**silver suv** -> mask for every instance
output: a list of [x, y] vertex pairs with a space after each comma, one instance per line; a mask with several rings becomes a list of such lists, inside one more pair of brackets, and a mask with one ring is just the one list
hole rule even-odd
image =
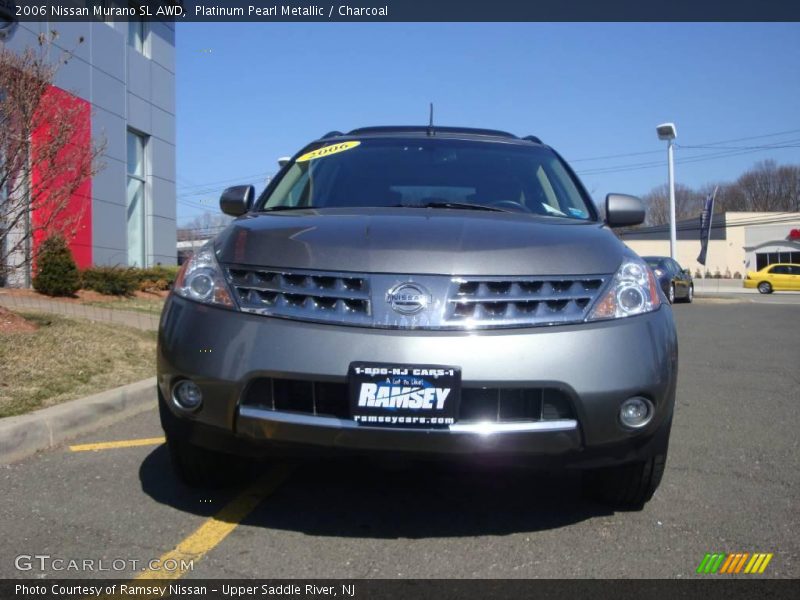
[[238, 218], [184, 264], [163, 312], [159, 334], [158, 388], [162, 422], [176, 472], [189, 484], [219, 483], [248, 462], [242, 457], [277, 457], [307, 453], [351, 452], [435, 456], [481, 455], [582, 469], [587, 493], [619, 507], [642, 507], [658, 486], [665, 466], [677, 378], [677, 340], [671, 311], [649, 267], [611, 232], [610, 227], [638, 224], [645, 218], [641, 202], [632, 196], [609, 194], [602, 219], [576, 175], [558, 154], [532, 135], [523, 139], [501, 131], [452, 128], [376, 127], [324, 135], [290, 159], [256, 200], [253, 186], [229, 187], [221, 197], [221, 210]]

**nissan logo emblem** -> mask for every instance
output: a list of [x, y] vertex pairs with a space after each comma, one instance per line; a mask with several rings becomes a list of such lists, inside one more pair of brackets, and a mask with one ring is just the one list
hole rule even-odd
[[387, 292], [387, 301], [395, 312], [405, 315], [412, 315], [422, 311], [432, 304], [432, 298], [430, 293], [421, 285], [414, 283], [403, 283], [394, 287]]

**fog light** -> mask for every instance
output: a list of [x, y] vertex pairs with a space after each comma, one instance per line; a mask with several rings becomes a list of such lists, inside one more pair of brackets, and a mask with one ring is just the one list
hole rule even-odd
[[648, 399], [641, 397], [632, 397], [623, 402], [620, 409], [620, 420], [624, 426], [635, 428], [641, 428], [648, 424], [652, 418], [654, 412], [652, 403]]
[[173, 399], [178, 406], [186, 410], [196, 410], [202, 404], [202, 394], [200, 388], [193, 382], [189, 380], [181, 380], [173, 387]]

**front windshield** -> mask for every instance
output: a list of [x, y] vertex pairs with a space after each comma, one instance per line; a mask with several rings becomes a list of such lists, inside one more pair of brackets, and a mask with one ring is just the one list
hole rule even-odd
[[506, 143], [425, 138], [421, 139], [373, 139], [325, 144], [313, 147], [289, 166], [276, 186], [263, 194], [258, 203], [259, 210], [296, 208], [422, 206], [444, 207], [465, 204], [558, 217], [587, 220], [593, 215], [577, 185], [557, 156], [547, 148]]

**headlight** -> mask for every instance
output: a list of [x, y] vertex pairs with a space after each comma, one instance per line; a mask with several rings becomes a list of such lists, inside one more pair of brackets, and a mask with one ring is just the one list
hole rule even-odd
[[594, 320], [616, 318], [638, 315], [656, 310], [661, 303], [655, 278], [652, 272], [641, 259], [633, 257], [626, 257], [615, 275], [610, 287], [591, 312], [587, 320]]
[[208, 244], [192, 256], [183, 266], [177, 276], [174, 286], [174, 291], [178, 296], [199, 302], [234, 308], [235, 306], [213, 253], [213, 246]]

